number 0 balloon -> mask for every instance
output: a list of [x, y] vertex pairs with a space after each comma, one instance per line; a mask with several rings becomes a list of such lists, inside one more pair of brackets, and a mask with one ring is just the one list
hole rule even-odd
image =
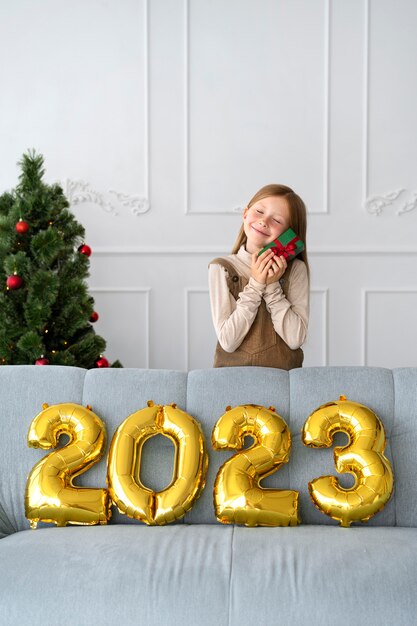
[[[133, 413], [119, 426], [113, 438], [110, 448], [108, 466], [108, 484], [111, 498], [121, 512], [132, 518], [138, 519], [150, 525], [169, 523], [182, 516], [190, 509], [194, 501], [200, 494], [204, 486], [208, 460], [203, 434], [197, 421], [174, 404], [169, 406], [156, 406], [150, 401], [148, 407]], [[157, 434], [165, 435], [173, 441], [175, 448], [175, 456], [173, 476], [170, 486], [160, 492], [155, 492], [143, 485], [140, 480], [141, 449], [146, 440]]]

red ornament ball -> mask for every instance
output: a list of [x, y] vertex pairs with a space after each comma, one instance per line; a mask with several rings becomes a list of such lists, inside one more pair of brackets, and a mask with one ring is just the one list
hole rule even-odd
[[19, 289], [22, 285], [23, 283], [23, 279], [19, 276], [15, 274], [10, 276], [9, 276], [6, 281], [6, 286], [7, 284], [8, 289], [15, 290]]
[[28, 232], [29, 228], [29, 224], [25, 221], [22, 219], [20, 219], [18, 223], [16, 223], [15, 227], [16, 231], [20, 234], [24, 234]]
[[104, 368], [109, 367], [109, 361], [103, 356], [101, 356], [96, 362], [96, 366], [99, 368]]
[[43, 356], [35, 361], [35, 365], [47, 365], [49, 364], [49, 360]]
[[91, 323], [92, 323], [96, 322], [99, 318], [99, 314], [95, 311], [94, 311], [89, 318]]
[[86, 244], [82, 244], [78, 249], [78, 251], [88, 257], [90, 257], [90, 256], [92, 252], [91, 247]]

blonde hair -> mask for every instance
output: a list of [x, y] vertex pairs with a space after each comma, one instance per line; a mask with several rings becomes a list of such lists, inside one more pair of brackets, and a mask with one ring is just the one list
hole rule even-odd
[[[286, 186], [278, 184], [271, 184], [263, 187], [252, 197], [247, 206], [248, 209], [254, 204], [264, 198], [272, 196], [284, 197], [288, 205], [290, 216], [290, 226], [304, 243], [306, 249], [297, 256], [305, 263], [309, 273], [309, 267], [307, 255], [306, 230], [307, 230], [307, 212], [306, 207], [302, 199], [290, 188]], [[232, 250], [232, 254], [236, 254], [241, 246], [247, 243], [247, 237], [244, 231], [243, 222]]]

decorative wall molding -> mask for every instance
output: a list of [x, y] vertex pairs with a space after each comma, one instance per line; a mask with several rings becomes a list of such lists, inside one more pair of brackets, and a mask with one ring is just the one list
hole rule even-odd
[[407, 191], [406, 189], [399, 189], [394, 191], [386, 193], [385, 195], [375, 195], [366, 199], [365, 204], [366, 209], [371, 215], [380, 216], [384, 210], [389, 207], [397, 207], [395, 210], [395, 214], [399, 216], [417, 209], [417, 191], [410, 192], [409, 197], [403, 200], [401, 204], [397, 203], [397, 199]]
[[417, 191], [413, 191], [410, 198], [397, 210], [396, 214], [399, 215], [410, 212], [416, 209], [417, 207]]
[[363, 123], [362, 146], [362, 195], [364, 208], [366, 207], [368, 195], [369, 156], [369, 75], [369, 0], [364, 0], [363, 6], [364, 8], [364, 36], [363, 49], [364, 53], [363, 78]]
[[417, 289], [413, 288], [393, 288], [389, 289], [367, 288], [361, 290], [362, 302], [362, 317], [361, 321], [362, 327], [361, 354], [362, 360], [361, 365], [368, 366], [368, 351], [367, 347], [368, 325], [368, 295], [377, 293], [380, 294], [417, 294]]
[[144, 12], [143, 17], [144, 21], [143, 38], [144, 62], [144, 89], [145, 93], [144, 112], [144, 157], [145, 171], [144, 178], [145, 182], [144, 197], [149, 210], [151, 204], [149, 199], [150, 197], [150, 63], [149, 40], [150, 25], [149, 22], [149, 0], [143, 0], [143, 8]]
[[[362, 158], [363, 162], [362, 167], [363, 206], [368, 213], [375, 216], [380, 216], [387, 207], [393, 206], [395, 202], [406, 189], [403, 188], [383, 194], [368, 196], [369, 188], [369, 88], [370, 82], [369, 78], [370, 70], [369, 60], [370, 52], [370, 0], [364, 0], [364, 45], [363, 94], [363, 137]], [[395, 210], [395, 214], [399, 216], [417, 209], [417, 191], [411, 191], [411, 197], [407, 200]]]
[[[143, 34], [142, 38], [144, 65], [144, 139], [143, 143], [144, 149], [144, 175], [145, 187], [143, 196], [134, 196], [111, 189], [106, 192], [102, 192], [92, 188], [89, 183], [82, 180], [74, 180], [68, 179], [63, 187], [70, 204], [77, 205], [83, 203], [88, 203], [97, 205], [104, 211], [114, 216], [119, 216], [121, 210], [128, 209], [134, 216], [138, 216], [150, 210], [150, 103], [149, 66], [150, 62], [149, 47], [149, 0], [143, 0]], [[116, 199], [116, 203], [109, 197], [113, 195]]]
[[390, 192], [384, 195], [375, 195], [370, 197], [365, 200], [365, 207], [368, 212], [373, 215], [378, 216], [383, 212], [384, 208], [392, 205], [405, 190], [404, 189], [400, 189], [395, 191]]
[[[150, 365], [150, 298], [151, 288], [149, 287], [140, 288], [118, 287], [89, 287], [89, 290], [93, 296], [97, 293], [109, 293], [116, 294], [145, 294], [145, 326], [144, 330], [145, 340], [145, 362], [144, 367], [149, 369]], [[114, 308], [117, 312], [117, 307]]]
[[[190, 336], [189, 332], [190, 326], [190, 296], [194, 294], [205, 294], [209, 299], [209, 289], [206, 287], [198, 287], [196, 288], [185, 288], [185, 311], [184, 320], [185, 324], [184, 343], [184, 365], [185, 371], [189, 371], [190, 361]], [[214, 356], [214, 346], [213, 348], [213, 352], [211, 356]]]
[[[209, 256], [213, 258], [220, 255], [226, 255], [230, 254], [230, 250], [222, 247], [211, 246], [201, 247], [164, 247], [160, 246], [148, 247], [127, 247], [117, 246], [113, 247], [107, 246], [100, 247], [94, 246], [94, 256], [200, 256]], [[384, 247], [372, 249], [366, 248], [342, 247], [340, 246], [336, 248], [317, 248], [309, 249], [308, 253], [309, 257], [332, 257], [349, 256], [362, 257], [385, 256], [388, 254], [394, 254], [397, 256], [417, 256], [417, 247], [407, 249], [393, 246], [388, 248]]]
[[[323, 209], [310, 209], [308, 214], [328, 214], [329, 178], [330, 110], [330, 39], [331, 17], [331, 0], [324, 0], [324, 48], [323, 61], [324, 83], [323, 132], [323, 176], [322, 180], [323, 192]], [[204, 210], [200, 211], [190, 209], [190, 148], [189, 105], [190, 100], [189, 93], [190, 70], [189, 57], [189, 34], [190, 30], [189, 17], [189, 9], [191, 0], [184, 0], [184, 6], [185, 33], [184, 40], [184, 78], [185, 92], [184, 96], [185, 108], [185, 136], [184, 140], [185, 160], [184, 186], [185, 192], [185, 215], [209, 215], [213, 216], [233, 214], [235, 212], [240, 212], [244, 209], [240, 207], [228, 209], [215, 209], [211, 211]]]
[[[321, 348], [324, 362], [320, 365], [329, 366], [329, 288], [310, 288], [310, 294], [317, 294], [321, 296], [322, 304], [322, 311], [323, 313], [321, 321], [322, 331], [322, 344]], [[308, 341], [308, 333], [307, 335], [307, 343]]]
[[[130, 195], [110, 189], [105, 193], [96, 190], [91, 187], [88, 182], [81, 180], [75, 180], [67, 179], [64, 186], [66, 196], [71, 205], [75, 206], [83, 203], [94, 204], [98, 206], [104, 211], [116, 217], [120, 215], [120, 211], [124, 209], [129, 209], [131, 214], [138, 216], [149, 211], [150, 207], [148, 199], [143, 197]], [[116, 202], [112, 199], [116, 198]]]

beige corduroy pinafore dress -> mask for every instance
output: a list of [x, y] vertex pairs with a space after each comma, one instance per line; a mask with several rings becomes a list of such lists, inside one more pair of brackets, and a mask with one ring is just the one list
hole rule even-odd
[[[288, 370], [302, 366], [303, 358], [303, 352], [301, 348], [292, 350], [276, 332], [273, 325], [271, 316], [266, 307], [265, 299], [262, 299], [256, 316], [251, 327], [240, 346], [232, 353], [227, 352], [217, 343], [214, 362], [214, 367], [247, 366], [261, 366], [278, 368]], [[215, 259], [211, 263], [220, 264], [227, 272], [227, 282], [230, 293], [236, 300], [248, 282], [248, 278], [241, 275], [229, 260], [220, 257]], [[289, 282], [289, 277], [292, 267], [290, 262], [280, 282], [286, 298]]]

